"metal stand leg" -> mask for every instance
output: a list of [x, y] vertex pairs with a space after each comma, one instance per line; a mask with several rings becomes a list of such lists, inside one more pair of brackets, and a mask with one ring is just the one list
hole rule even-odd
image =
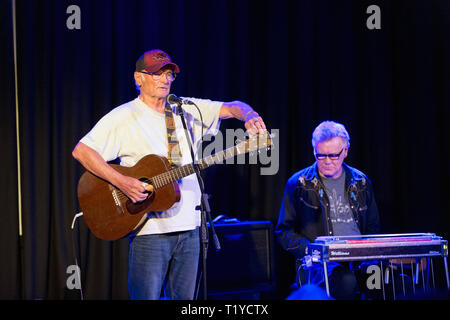
[[299, 285], [300, 288], [302, 285], [301, 276], [300, 272], [301, 272], [302, 265], [300, 264], [297, 270], [297, 282]]
[[[429, 258], [424, 258], [420, 261], [426, 261], [425, 280], [426, 278], [426, 290], [428, 293], [431, 289], [430, 288], [430, 258], [428, 257]], [[422, 268], [423, 270], [423, 265]]]
[[381, 278], [382, 287], [383, 299], [384, 300], [386, 300], [385, 294], [385, 290], [384, 286], [385, 280], [384, 276], [383, 263], [384, 262], [380, 261]]
[[432, 281], [433, 291], [436, 287], [435, 284], [434, 269], [433, 261], [434, 259], [432, 258], [428, 258], [431, 269]]
[[420, 259], [417, 261], [419, 261], [418, 264], [419, 262], [418, 266], [420, 265], [422, 277], [423, 286], [422, 284], [424, 294], [426, 291], [425, 282], [426, 280], [424, 276], [424, 269]]
[[444, 261], [445, 275], [446, 275], [447, 289], [449, 289], [450, 291], [450, 283], [448, 267], [447, 261], [447, 257], [443, 257]]
[[324, 275], [325, 281], [326, 291], [328, 296], [330, 296], [329, 284], [328, 280], [327, 263], [325, 262], [323, 262]]
[[401, 272], [402, 284], [403, 292], [403, 296], [406, 296], [405, 287], [405, 283], [404, 278], [405, 278], [403, 266], [403, 262], [401, 260]]
[[393, 300], [397, 299], [396, 298], [395, 291], [395, 287], [394, 272], [392, 263], [390, 263], [391, 275], [392, 282], [393, 294]]
[[411, 273], [412, 279], [413, 291], [414, 296], [415, 294], [415, 283], [416, 279], [415, 281], [414, 269], [414, 265], [412, 261], [411, 260], [410, 266], [411, 264]]
[[419, 277], [420, 265], [418, 261], [417, 260], [416, 258], [416, 262], [415, 264], [416, 268], [415, 277], [415, 281], [414, 279], [415, 284], [419, 285]]

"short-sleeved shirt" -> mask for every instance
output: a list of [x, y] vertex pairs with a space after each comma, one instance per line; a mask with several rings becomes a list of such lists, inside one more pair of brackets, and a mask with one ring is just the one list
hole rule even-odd
[[[115, 108], [98, 121], [89, 133], [79, 141], [97, 151], [107, 162], [119, 158], [121, 165], [129, 167], [133, 166], [143, 157], [149, 154], [153, 154], [168, 157], [168, 148], [165, 115], [150, 108], [139, 97]], [[200, 203], [201, 192], [195, 175], [190, 175], [179, 181], [181, 199], [169, 209], [163, 212], [148, 212], [148, 219], [137, 235], [165, 233], [195, 229], [200, 223], [200, 213], [196, 208]], [[195, 106], [183, 105], [184, 112], [191, 141], [193, 136], [194, 151], [196, 151], [202, 137], [202, 133], [215, 135], [219, 131], [220, 121], [219, 114], [223, 102], [192, 98], [188, 98], [196, 104], [201, 112], [202, 118]], [[180, 116], [174, 114], [174, 119], [182, 156], [181, 165], [188, 164], [193, 162]]]

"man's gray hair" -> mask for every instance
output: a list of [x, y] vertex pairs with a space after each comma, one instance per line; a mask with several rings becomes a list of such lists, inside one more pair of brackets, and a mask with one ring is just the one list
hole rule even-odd
[[346, 148], [350, 148], [350, 137], [344, 125], [333, 121], [324, 121], [317, 126], [314, 131], [312, 135], [312, 145], [314, 149], [316, 148], [318, 143], [322, 142], [327, 141], [335, 137], [341, 137], [346, 143]]

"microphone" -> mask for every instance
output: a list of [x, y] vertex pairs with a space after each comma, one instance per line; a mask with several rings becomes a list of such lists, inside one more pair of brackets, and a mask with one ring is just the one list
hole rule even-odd
[[191, 101], [187, 99], [184, 99], [180, 98], [173, 94], [169, 94], [166, 98], [167, 103], [171, 104], [175, 104], [179, 105], [179, 106], [183, 104], [189, 105], [193, 105], [195, 104]]

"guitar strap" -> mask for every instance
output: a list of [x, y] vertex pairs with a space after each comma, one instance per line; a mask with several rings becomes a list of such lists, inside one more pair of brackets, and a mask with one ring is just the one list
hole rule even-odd
[[165, 109], [165, 117], [167, 133], [168, 149], [168, 160], [170, 164], [174, 167], [181, 165], [181, 159], [182, 155], [176, 133], [176, 128], [174, 119], [171, 107], [169, 104], [166, 104]]

